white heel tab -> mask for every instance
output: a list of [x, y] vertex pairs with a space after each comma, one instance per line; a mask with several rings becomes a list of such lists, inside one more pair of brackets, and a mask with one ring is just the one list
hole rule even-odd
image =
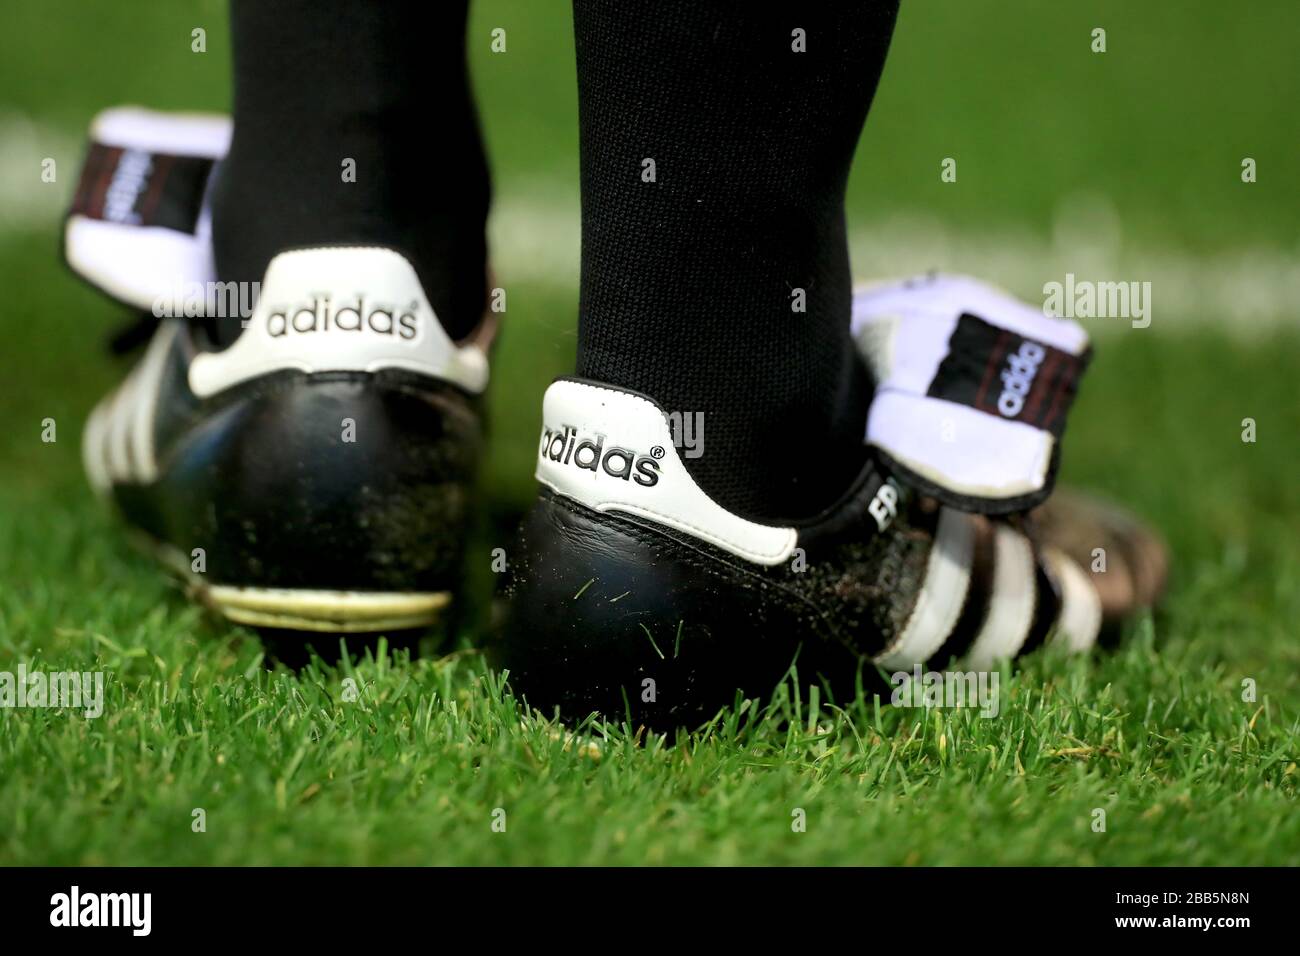
[[544, 398], [543, 422], [536, 477], [552, 490], [599, 512], [614, 511], [639, 516], [698, 538], [753, 563], [772, 566], [791, 558], [798, 538], [795, 529], [761, 525], [735, 515], [711, 499], [691, 478], [673, 442], [672, 432], [662, 409], [646, 398], [623, 391], [582, 382], [563, 380], [552, 383]]
[[370, 372], [391, 368], [404, 369], [452, 383], [472, 393], [482, 393], [488, 382], [488, 359], [478, 345], [457, 346], [447, 335], [423, 291], [414, 268], [401, 254], [383, 247], [323, 247], [281, 253], [270, 262], [253, 313], [240, 337], [226, 351], [197, 355], [188, 375], [194, 394], [205, 398], [249, 379], [283, 369], [295, 369], [309, 373], [344, 370]]

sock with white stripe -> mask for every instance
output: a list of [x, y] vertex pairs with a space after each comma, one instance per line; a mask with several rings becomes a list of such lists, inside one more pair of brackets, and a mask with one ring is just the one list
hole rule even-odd
[[755, 520], [799, 522], [836, 501], [861, 470], [869, 383], [849, 338], [850, 276], [845, 231], [844, 190], [853, 152], [881, 71], [897, 10], [894, 0], [784, 4], [778, 9], [729, 0], [666, 0], [642, 7], [615, 0], [575, 0], [583, 213], [578, 375], [644, 393], [671, 413], [703, 417], [702, 455], [686, 462], [697, 483], [721, 505]]

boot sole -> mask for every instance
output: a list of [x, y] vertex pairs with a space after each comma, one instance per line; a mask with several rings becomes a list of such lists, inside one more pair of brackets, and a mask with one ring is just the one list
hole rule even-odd
[[136, 545], [161, 563], [166, 570], [185, 584], [188, 593], [193, 599], [234, 623], [256, 627], [328, 633], [352, 633], [421, 629], [439, 623], [453, 600], [451, 591], [413, 592], [387, 592], [286, 588], [267, 588], [212, 583], [191, 569], [188, 555], [147, 535], [137, 532], [131, 536]]

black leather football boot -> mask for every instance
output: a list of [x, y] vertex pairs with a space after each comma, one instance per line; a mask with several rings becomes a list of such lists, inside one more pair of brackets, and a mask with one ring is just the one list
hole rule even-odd
[[[417, 629], [440, 620], [458, 590], [474, 476], [483, 441], [479, 397], [487, 386], [490, 320], [466, 341], [453, 342], [443, 329], [410, 262], [397, 250], [363, 244], [287, 249], [271, 260], [258, 289], [214, 281], [207, 195], [230, 138], [230, 120], [221, 116], [159, 113], [130, 108], [109, 110], [97, 117], [83, 176], [65, 230], [64, 257], [77, 274], [141, 314], [152, 335], [141, 360], [89, 416], [83, 439], [84, 465], [93, 487], [116, 507], [141, 543], [190, 584], [194, 596], [235, 622], [275, 629], [359, 632]], [[222, 348], [207, 334], [212, 317], [243, 317], [243, 331]]]
[[1065, 495], [1050, 499], [1067, 409], [1091, 350], [1084, 330], [965, 277], [929, 276], [865, 289], [853, 299], [853, 333], [878, 385], [863, 439], [874, 448], [874, 460], [832, 508], [797, 526], [767, 525], [728, 511], [698, 487], [675, 443], [674, 418], [649, 397], [592, 381], [560, 380], [545, 395], [537, 468], [541, 489], [511, 556], [506, 617], [493, 658], [531, 705], [578, 719], [594, 711], [658, 728], [698, 723], [743, 694], [766, 695], [797, 659], [800, 677], [850, 691], [861, 669], [894, 677], [930, 664], [982, 671], [1048, 642], [1077, 653], [1092, 648], [1099, 632], [1159, 598], [1166, 570], [1164, 546], [1145, 526], [1111, 506]]

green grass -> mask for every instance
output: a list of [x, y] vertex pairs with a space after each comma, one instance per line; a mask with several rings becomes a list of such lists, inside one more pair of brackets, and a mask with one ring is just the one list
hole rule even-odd
[[[1005, 683], [1002, 714], [987, 721], [966, 710], [924, 713], [857, 699], [841, 710], [782, 692], [767, 710], [749, 704], [725, 713], [705, 732], [666, 742], [614, 728], [580, 728], [576, 742], [554, 725], [526, 718], [472, 652], [414, 662], [382, 653], [353, 666], [268, 670], [257, 640], [207, 621], [160, 582], [148, 565], [124, 553], [92, 510], [78, 504], [21, 522], [4, 540], [6, 579], [29, 585], [3, 601], [3, 658], [47, 669], [99, 667], [111, 674], [105, 716], [92, 722], [58, 711], [7, 712], [0, 720], [0, 861], [24, 863], [1101, 863], [1297, 863], [1295, 652], [1279, 619], [1295, 619], [1295, 589], [1256, 579], [1248, 553], [1202, 562], [1176, 593], [1166, 626], [1142, 624], [1120, 652], [1073, 662], [1039, 655]], [[1240, 701], [1242, 675], [1258, 680], [1259, 703]], [[195, 807], [206, 811], [206, 833], [190, 830]], [[790, 830], [796, 807], [807, 813], [807, 832]], [[1095, 808], [1106, 810], [1106, 833], [1091, 830]], [[496, 808], [506, 810], [506, 833], [490, 829]], [[360, 698], [345, 700], [345, 677], [355, 680]]]
[[[208, 619], [124, 542], [84, 489], [77, 467], [76, 432], [89, 399], [116, 376], [85, 329], [105, 323], [109, 308], [60, 276], [43, 251], [3, 249], [5, 263], [25, 262], [29, 282], [7, 285], [34, 317], [15, 338], [27, 361], [15, 368], [3, 411], [5, 464], [0, 496], [0, 669], [104, 669], [110, 676], [105, 715], [94, 721], [60, 711], [0, 711], [0, 861], [14, 863], [1100, 863], [1300, 863], [1300, 818], [1296, 814], [1300, 654], [1300, 527], [1293, 438], [1300, 426], [1290, 378], [1274, 357], [1300, 345], [1291, 333], [1249, 347], [1214, 333], [1137, 332], [1104, 342], [1071, 435], [1067, 474], [1077, 483], [1118, 494], [1158, 522], [1175, 545], [1175, 586], [1165, 613], [1138, 626], [1119, 651], [1076, 662], [1039, 654], [1004, 680], [1002, 714], [988, 721], [968, 711], [919, 712], [857, 699], [837, 708], [781, 693], [769, 708], [750, 702], [699, 734], [666, 741], [614, 727], [581, 730], [601, 744], [598, 758], [554, 725], [526, 717], [471, 649], [414, 661], [381, 653], [355, 665], [269, 669], [256, 636]], [[526, 468], [533, 410], [498, 401], [499, 443], [490, 482], [507, 503], [527, 498]], [[506, 342], [502, 367], [524, 371], [546, 330], [522, 323]], [[1240, 419], [1251, 414], [1260, 424], [1257, 444], [1240, 442]], [[40, 420], [58, 421], [58, 442], [40, 443]], [[191, 832], [193, 809], [206, 810], [207, 833]], [[807, 832], [791, 832], [794, 808], [807, 811]], [[1257, 682], [1257, 702], [1240, 699], [1245, 677]], [[1106, 833], [1090, 829], [1096, 807], [1107, 811]], [[359, 700], [344, 700], [345, 676], [361, 687]], [[507, 813], [504, 835], [490, 829], [497, 807]], [[481, 568], [497, 542], [484, 541], [474, 557]]]
[[[525, 713], [473, 650], [477, 624], [466, 629], [453, 653], [414, 659], [380, 650], [352, 663], [315, 662], [297, 672], [271, 662], [253, 633], [209, 619], [123, 542], [80, 478], [77, 441], [89, 405], [122, 374], [100, 347], [119, 313], [60, 270], [55, 219], [0, 233], [0, 362], [0, 670], [101, 670], [109, 675], [105, 715], [93, 721], [62, 711], [0, 709], [0, 863], [595, 863], [1300, 864], [1300, 773], [1300, 497], [1294, 325], [1248, 338], [1162, 314], [1148, 330], [1104, 331], [1067, 441], [1066, 480], [1122, 499], [1160, 526], [1175, 549], [1173, 591], [1159, 616], [1136, 623], [1119, 649], [1076, 661], [1039, 653], [1003, 678], [1001, 715], [896, 708], [869, 698], [831, 704], [785, 688], [769, 700], [726, 709], [708, 729], [664, 740], [616, 726], [565, 729]], [[1281, 2], [1234, 13], [1210, 3], [1058, 5], [954, 2], [907, 4], [851, 189], [855, 217], [897, 206], [974, 228], [988, 220], [1046, 231], [1059, 198], [1082, 188], [1110, 196], [1131, 235], [1191, 252], [1254, 242], [1293, 244], [1299, 206], [1293, 124], [1277, 115], [1300, 91], [1291, 45], [1293, 16]], [[123, 100], [218, 109], [226, 103], [223, 4], [22, 2], [5, 9], [19, 29], [0, 30], [0, 88], [16, 92], [15, 108], [49, 128], [73, 134], [96, 108]], [[472, 31], [508, 26], [511, 53], [475, 56], [501, 191], [572, 196], [577, 181], [571, 43], [562, 5], [478, 3]], [[571, 361], [576, 295], [571, 278], [544, 285], [511, 283], [509, 324], [498, 361], [488, 491], [502, 514], [527, 504], [540, 390]], [[1261, 156], [1257, 192], [1233, 188], [1240, 155]], [[1109, 60], [1083, 56], [1093, 20], [1109, 27]], [[936, 156], [959, 157], [959, 188], [939, 190]], [[209, 55], [189, 54], [189, 29], [208, 25]], [[490, 531], [473, 554], [482, 579], [497, 541]], [[1244, 417], [1257, 419], [1258, 442], [1240, 441]], [[44, 418], [56, 419], [57, 442], [39, 441]], [[791, 831], [795, 809], [807, 812], [806, 832]], [[206, 811], [206, 833], [192, 831], [194, 809]], [[76, 153], [59, 157], [63, 177], [76, 168]], [[1106, 810], [1106, 832], [1092, 830], [1095, 809]], [[505, 809], [506, 832], [492, 831], [495, 809]], [[1242, 700], [1245, 679], [1255, 681], [1257, 700]]]

